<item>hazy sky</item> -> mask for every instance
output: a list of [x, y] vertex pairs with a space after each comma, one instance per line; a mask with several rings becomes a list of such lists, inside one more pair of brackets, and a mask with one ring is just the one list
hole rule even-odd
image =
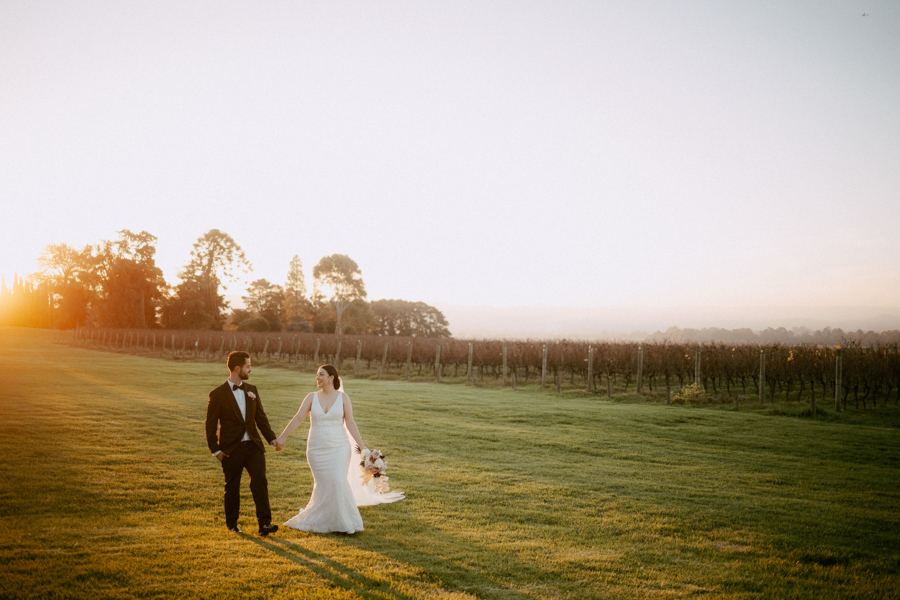
[[196, 238], [213, 227], [226, 231], [242, 246], [255, 268], [249, 277], [283, 283], [291, 257], [299, 254], [308, 270], [325, 254], [346, 253], [359, 263], [371, 297], [496, 306], [543, 304], [571, 306], [836, 305], [900, 306], [900, 2], [663, 2], [465, 1], [257, 2], [40, 2], [0, 1], [0, 200], [3, 218], [0, 274], [31, 273], [40, 250], [49, 243], [88, 244], [115, 237], [120, 228], [158, 235], [158, 260], [171, 284]]

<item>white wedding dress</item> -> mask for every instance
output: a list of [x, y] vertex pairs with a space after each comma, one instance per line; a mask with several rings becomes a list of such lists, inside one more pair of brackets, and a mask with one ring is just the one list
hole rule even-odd
[[305, 531], [318, 533], [337, 532], [352, 533], [364, 530], [361, 516], [357, 507], [398, 501], [404, 498], [403, 492], [378, 493], [371, 482], [362, 486], [360, 455], [352, 451], [353, 441], [344, 425], [343, 397], [339, 396], [327, 413], [323, 410], [316, 391], [310, 410], [310, 429], [308, 437], [306, 454], [314, 479], [314, 485], [311, 497], [306, 507], [286, 522], [286, 526]]

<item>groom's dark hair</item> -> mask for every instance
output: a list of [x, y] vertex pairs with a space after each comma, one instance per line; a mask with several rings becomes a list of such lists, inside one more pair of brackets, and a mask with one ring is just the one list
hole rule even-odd
[[242, 351], [232, 351], [228, 356], [227, 361], [227, 365], [230, 372], [234, 370], [237, 367], [241, 367], [246, 364], [246, 360], [250, 358], [249, 353]]

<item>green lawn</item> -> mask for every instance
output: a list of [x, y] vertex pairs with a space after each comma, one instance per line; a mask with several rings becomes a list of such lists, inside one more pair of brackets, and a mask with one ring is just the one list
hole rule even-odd
[[[361, 509], [367, 531], [350, 536], [281, 531], [268, 538], [229, 535], [223, 523], [221, 470], [206, 448], [203, 427], [207, 392], [228, 376], [224, 365], [167, 361], [54, 344], [52, 332], [0, 328], [6, 356], [0, 423], [0, 598], [518, 598], [628, 598], [705, 596], [713, 598], [900, 598], [900, 430], [890, 420], [833, 422], [714, 407], [703, 408], [605, 400], [601, 395], [543, 393], [531, 386], [516, 391], [456, 385], [346, 379], [364, 441], [388, 453], [392, 485], [408, 493], [405, 502]], [[268, 454], [270, 493], [276, 524], [285, 521], [307, 502], [313, 484], [304, 456], [305, 425], [292, 436], [284, 452]], [[277, 433], [291, 417], [305, 393], [313, 389], [313, 375], [283, 368], [257, 368], [252, 376]], [[253, 505], [245, 482], [241, 524], [254, 532]]]

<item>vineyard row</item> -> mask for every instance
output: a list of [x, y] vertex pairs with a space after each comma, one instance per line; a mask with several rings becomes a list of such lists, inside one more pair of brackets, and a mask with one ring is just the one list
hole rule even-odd
[[805, 394], [814, 408], [816, 397], [833, 399], [838, 410], [850, 399], [866, 408], [868, 401], [900, 401], [900, 350], [896, 343], [865, 346], [850, 341], [843, 348], [806, 345], [730, 345], [719, 343], [653, 343], [558, 341], [465, 340], [440, 338], [366, 336], [311, 333], [253, 333], [84, 328], [75, 331], [74, 343], [91, 347], [177, 356], [202, 360], [220, 360], [232, 350], [243, 350], [260, 359], [289, 363], [350, 365], [355, 376], [360, 369], [377, 370], [377, 378], [390, 372], [411, 377], [413, 370], [431, 372], [438, 382], [443, 377], [465, 375], [467, 380], [497, 379], [505, 386], [531, 380], [559, 388], [566, 378], [574, 386], [577, 379], [590, 391], [606, 388], [609, 395], [614, 384], [628, 388], [633, 385], [636, 392], [663, 388], [670, 399], [672, 389], [694, 384], [715, 395], [758, 394], [760, 402], [781, 392], [802, 402]]

